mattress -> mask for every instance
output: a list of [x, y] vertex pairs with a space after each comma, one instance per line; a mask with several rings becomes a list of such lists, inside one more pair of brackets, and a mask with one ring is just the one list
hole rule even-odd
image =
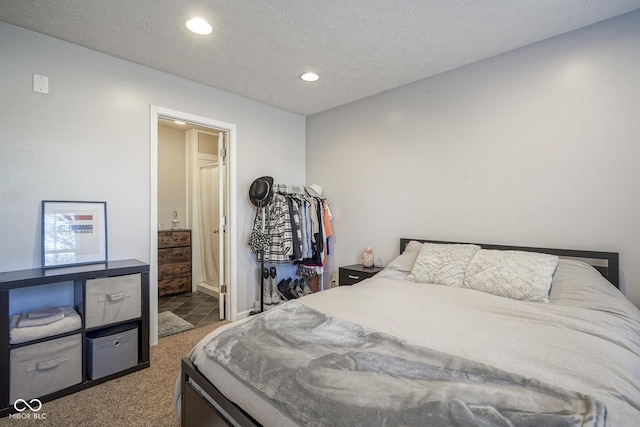
[[[422, 346], [482, 363], [509, 372], [594, 397], [606, 405], [608, 424], [626, 426], [638, 425], [640, 418], [640, 311], [591, 267], [579, 261], [560, 260], [554, 278], [548, 303], [520, 301], [462, 288], [411, 282], [406, 280], [407, 271], [387, 268], [375, 276], [352, 286], [335, 288], [301, 298], [299, 302], [328, 315], [360, 325], [369, 330], [390, 334], [414, 345]], [[196, 345], [189, 356], [199, 370], [226, 396], [264, 425], [296, 425], [289, 417], [261, 396], [248, 384], [244, 384], [207, 357], [202, 348], [217, 334], [239, 323], [234, 322], [211, 333]], [[175, 395], [178, 402], [179, 390], [177, 386]]]

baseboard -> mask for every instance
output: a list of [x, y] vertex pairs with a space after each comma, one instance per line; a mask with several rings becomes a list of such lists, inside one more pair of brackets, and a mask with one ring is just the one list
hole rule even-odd
[[244, 318], [249, 316], [252, 311], [253, 310], [248, 310], [240, 312], [237, 315], [237, 320]]
[[219, 292], [217, 288], [207, 284], [203, 282], [199, 282], [195, 285], [197, 290], [206, 294], [214, 297], [219, 298]]

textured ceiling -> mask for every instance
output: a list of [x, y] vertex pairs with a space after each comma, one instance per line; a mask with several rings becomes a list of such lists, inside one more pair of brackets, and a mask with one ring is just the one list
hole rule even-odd
[[[265, 0], [0, 0], [0, 20], [15, 25], [285, 109], [306, 115], [322, 111], [541, 40], [640, 8], [639, 0]], [[185, 20], [196, 15], [206, 18], [213, 26], [213, 34], [209, 36], [193, 35], [184, 28]], [[306, 71], [316, 71], [322, 78], [316, 83], [303, 83], [297, 76]]]

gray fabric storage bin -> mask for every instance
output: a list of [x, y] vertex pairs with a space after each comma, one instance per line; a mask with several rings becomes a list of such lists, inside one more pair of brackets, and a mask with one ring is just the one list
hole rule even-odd
[[91, 328], [136, 318], [141, 316], [141, 274], [134, 274], [130, 275], [115, 276], [104, 278], [86, 280], [85, 328]]
[[86, 340], [87, 364], [87, 375], [89, 379], [95, 380], [124, 370], [138, 365], [138, 330], [137, 323], [134, 322], [88, 333]]
[[81, 333], [22, 347], [15, 348], [10, 351], [10, 405], [18, 399], [29, 399], [44, 396], [82, 382], [82, 340]]

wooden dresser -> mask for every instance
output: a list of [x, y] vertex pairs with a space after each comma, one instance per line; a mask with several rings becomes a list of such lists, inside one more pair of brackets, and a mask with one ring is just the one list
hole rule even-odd
[[158, 295], [161, 296], [192, 290], [192, 272], [191, 261], [192, 257], [191, 242], [191, 230], [168, 230], [158, 231]]

